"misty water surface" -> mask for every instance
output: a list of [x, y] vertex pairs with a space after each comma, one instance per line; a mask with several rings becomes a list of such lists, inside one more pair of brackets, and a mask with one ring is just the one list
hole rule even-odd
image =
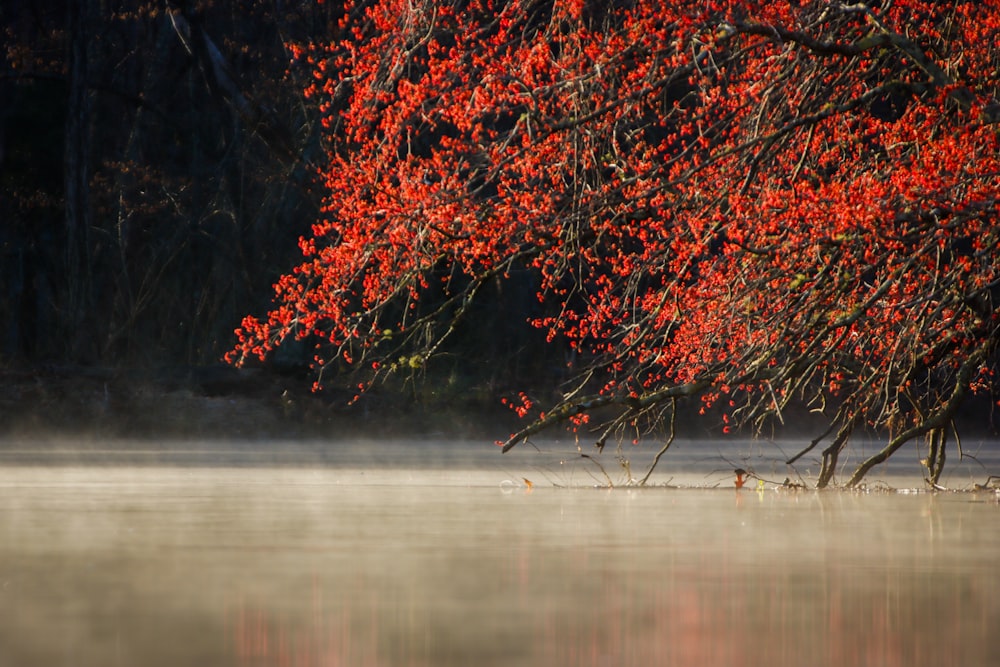
[[0, 665], [35, 667], [54, 665], [429, 665], [1000, 665], [999, 505], [995, 494], [736, 491], [724, 466], [692, 454], [686, 479], [717, 488], [593, 489], [589, 462], [535, 452], [512, 457], [469, 443], [457, 448], [433, 443], [385, 443], [381, 446], [280, 448], [262, 443], [114, 444], [61, 442], [34, 448], [8, 442], [0, 460]]

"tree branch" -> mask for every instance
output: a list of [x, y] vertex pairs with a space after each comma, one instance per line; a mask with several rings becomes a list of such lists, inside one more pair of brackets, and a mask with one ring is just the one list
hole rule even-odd
[[618, 406], [635, 413], [639, 413], [667, 399], [696, 395], [712, 384], [707, 380], [702, 379], [681, 385], [675, 385], [639, 397], [618, 395], [612, 396], [591, 396], [576, 402], [559, 407], [533, 422], [523, 429], [511, 435], [501, 448], [504, 453], [529, 437], [559, 423], [563, 423], [578, 415], [609, 406]]
[[185, 49], [195, 60], [205, 77], [208, 87], [213, 94], [227, 101], [265, 144], [288, 161], [294, 163], [299, 160], [287, 130], [274, 120], [271, 113], [244, 93], [220, 50], [196, 22], [190, 21], [179, 8], [168, 2], [168, 14], [173, 28]]
[[873, 467], [884, 462], [905, 443], [929, 432], [946, 426], [967, 394], [972, 377], [986, 357], [988, 346], [984, 345], [980, 347], [963, 362], [955, 379], [955, 384], [948, 401], [926, 419], [896, 436], [887, 446], [860, 464], [847, 483], [847, 487], [855, 487]]
[[[853, 42], [844, 43], [819, 40], [804, 32], [773, 25], [754, 23], [723, 24], [718, 35], [722, 41], [738, 34], [755, 35], [797, 44], [819, 55], [853, 57], [877, 48], [892, 47], [901, 52], [929, 77], [931, 86], [938, 89], [948, 89], [948, 96], [958, 104], [961, 109], [968, 110], [976, 104], [977, 98], [967, 86], [960, 85], [913, 41], [903, 35], [892, 31], [866, 6], [858, 4], [840, 8], [846, 13], [864, 13], [868, 22], [876, 28], [877, 32]], [[1000, 104], [990, 104], [984, 107], [984, 121], [991, 124], [1000, 122]]]

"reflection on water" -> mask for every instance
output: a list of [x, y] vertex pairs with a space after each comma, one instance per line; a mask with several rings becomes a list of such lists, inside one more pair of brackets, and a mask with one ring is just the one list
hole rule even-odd
[[487, 471], [391, 471], [281, 468], [61, 467], [0, 467], [0, 665], [229, 665], [364, 666], [387, 665], [1000, 665], [1000, 574], [997, 569], [1000, 507], [992, 495], [870, 495], [667, 489], [615, 490], [501, 487], [504, 475]]

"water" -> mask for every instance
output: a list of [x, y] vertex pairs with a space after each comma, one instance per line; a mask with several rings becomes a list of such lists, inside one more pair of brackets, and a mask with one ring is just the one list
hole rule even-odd
[[589, 464], [573, 470], [523, 454], [522, 458], [414, 443], [329, 450], [200, 444], [156, 447], [60, 443], [45, 449], [8, 446], [0, 452], [0, 667], [176, 665], [261, 666], [806, 665], [1000, 665], [1000, 530], [1000, 505], [993, 493], [932, 494], [734, 491], [729, 473], [695, 470], [691, 479], [716, 488], [592, 489]]

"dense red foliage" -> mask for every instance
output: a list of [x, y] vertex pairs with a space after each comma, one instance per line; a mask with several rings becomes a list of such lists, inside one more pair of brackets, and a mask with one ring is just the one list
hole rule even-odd
[[698, 394], [707, 405], [722, 399], [732, 424], [755, 424], [798, 399], [827, 414], [834, 435], [824, 452], [820, 485], [829, 482], [845, 439], [859, 425], [887, 426], [892, 437], [887, 449], [858, 468], [851, 483], [909, 439], [931, 433], [931, 478], [944, 462], [944, 430], [965, 393], [989, 387], [998, 337], [998, 245], [1000, 4], [903, 1], [867, 4], [743, 2], [468, 2], [388, 0], [348, 5], [336, 40], [295, 47], [315, 76], [306, 96], [319, 102], [328, 134], [325, 216], [301, 243], [305, 261], [276, 285], [276, 308], [263, 320], [246, 318], [232, 358], [263, 357], [289, 336], [319, 340], [317, 367], [345, 361], [387, 374], [406, 348], [408, 363], [424, 363], [486, 281], [525, 265], [539, 272], [538, 296], [550, 313], [532, 323], [569, 342], [591, 364], [581, 372], [581, 388], [508, 442], [508, 447], [548, 424], [587, 417], [598, 406], [619, 406], [603, 437], [646, 414], [666, 414], [679, 396]]

